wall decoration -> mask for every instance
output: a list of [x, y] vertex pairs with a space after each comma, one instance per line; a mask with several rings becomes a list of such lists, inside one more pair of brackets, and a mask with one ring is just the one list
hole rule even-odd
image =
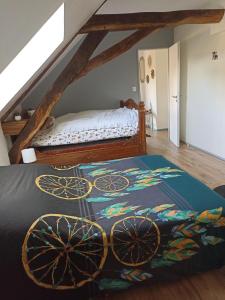
[[140, 57], [139, 66], [139, 74], [140, 80], [143, 84], [145, 81], [145, 60], [143, 56]]
[[147, 61], [148, 61], [148, 65], [150, 69], [152, 65], [152, 59], [151, 55], [149, 55]]
[[155, 77], [155, 70], [153, 68], [151, 71], [151, 78], [154, 79]]
[[150, 79], [150, 78], [148, 74], [146, 76], [146, 81], [149, 85]]
[[218, 60], [219, 56], [217, 51], [213, 51], [212, 54], [212, 60], [215, 60], [213, 61]]

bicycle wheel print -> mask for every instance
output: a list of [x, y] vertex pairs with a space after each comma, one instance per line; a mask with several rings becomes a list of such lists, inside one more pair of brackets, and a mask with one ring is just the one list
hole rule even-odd
[[124, 265], [129, 266], [139, 266], [149, 262], [156, 253], [158, 249], [160, 242], [160, 233], [158, 228], [156, 224], [150, 219], [146, 217], [136, 216], [131, 216], [124, 219], [117, 221], [113, 226], [111, 230], [110, 241], [112, 251], [115, 257], [118, 261]]
[[91, 193], [92, 187], [92, 185], [87, 179], [79, 177], [60, 177], [53, 175], [42, 175], [38, 177], [37, 177], [35, 181], [36, 184], [38, 188], [42, 191], [46, 193], [54, 196], [61, 199], [72, 200], [74, 200], [84, 198]]
[[129, 186], [129, 181], [126, 177], [119, 175], [107, 175], [97, 178], [94, 182], [94, 186], [99, 190], [103, 192], [116, 192], [121, 191], [125, 189]]
[[56, 170], [63, 171], [70, 170], [75, 168], [79, 166], [79, 164], [75, 165], [52, 165], [52, 168]]
[[33, 223], [26, 235], [22, 248], [22, 260], [25, 271], [31, 280], [39, 286], [50, 289], [64, 290], [69, 289], [76, 289], [95, 279], [101, 271], [104, 265], [107, 256], [108, 248], [106, 234], [102, 228], [98, 224], [85, 219], [70, 216], [54, 214], [49, 214], [41, 217]]

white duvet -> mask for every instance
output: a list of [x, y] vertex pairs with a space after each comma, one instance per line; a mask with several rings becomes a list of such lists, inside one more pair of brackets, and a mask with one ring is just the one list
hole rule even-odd
[[45, 130], [41, 130], [33, 140], [33, 146], [42, 146], [59, 145], [80, 143], [102, 139], [124, 137], [136, 134], [138, 126], [138, 111], [134, 109], [122, 108], [117, 109], [105, 110], [93, 110], [76, 113], [70, 113], [57, 118], [56, 117], [55, 123], [53, 128]]
[[138, 111], [134, 109], [120, 108], [119, 109], [103, 110], [93, 110], [85, 111], [77, 113], [70, 113], [57, 118], [55, 124], [55, 133], [59, 132], [62, 130], [72, 130], [75, 132], [97, 129], [111, 128], [131, 126], [138, 126]]

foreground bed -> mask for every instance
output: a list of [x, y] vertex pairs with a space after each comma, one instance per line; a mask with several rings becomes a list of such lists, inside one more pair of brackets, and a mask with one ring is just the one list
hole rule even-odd
[[141, 284], [153, 284], [155, 280], [174, 278], [223, 266], [225, 262], [225, 200], [196, 180], [160, 156], [144, 156], [135, 158], [73, 166], [61, 167], [30, 165], [13, 166], [0, 168], [0, 183], [1, 193], [0, 197], [1, 283], [2, 294], [9, 299], [84, 299], [97, 294], [101, 291], [118, 290]]

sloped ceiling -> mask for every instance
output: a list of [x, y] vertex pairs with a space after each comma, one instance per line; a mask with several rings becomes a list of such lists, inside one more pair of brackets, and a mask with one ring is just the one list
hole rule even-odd
[[205, 7], [209, 2], [216, 5], [222, 1], [213, 0], [209, 1], [210, 0], [108, 0], [98, 12], [100, 14], [113, 14], [126, 13], [150, 11], [161, 12], [177, 10], [182, 10], [197, 9]]
[[100, 7], [104, 0], [47, 0], [43, 1], [29, 0], [21, 0], [17, 1], [13, 0], [0, 0], [0, 41], [1, 39], [0, 48], [0, 75], [8, 65], [26, 45], [29, 41], [60, 5], [64, 3], [65, 11], [65, 25], [64, 40], [57, 49], [27, 83], [3, 109], [0, 113], [0, 117], [8, 108], [12, 106], [15, 102], [32, 83], [45, 68], [70, 41], [98, 8]]
[[[46, 2], [52, 2], [56, 1], [58, 3], [65, 2], [67, 11], [66, 27], [70, 30], [68, 34], [66, 33], [66, 38], [64, 42], [58, 50], [62, 49], [64, 45], [68, 42], [72, 35], [72, 30], [74, 34], [80, 29], [80, 25], [85, 23], [87, 20], [102, 3], [103, 5], [98, 12], [100, 14], [129, 13], [133, 12], [154, 11], [166, 11], [181, 10], [206, 8], [208, 4], [210, 8], [212, 7], [216, 8], [220, 7], [220, 0], [148, 0], [109, 0], [104, 3], [104, 0], [63, 0], [65, 1], [57, 0], [53, 1], [49, 0]], [[23, 95], [24, 90], [28, 89], [32, 82], [28, 82], [26, 86], [16, 95], [4, 109], [4, 111], [0, 112], [0, 118], [2, 114], [3, 115], [5, 111], [14, 104], [17, 99]], [[0, 20], [1, 28], [5, 29], [10, 32], [9, 28], [12, 28], [12, 23], [10, 27], [5, 24], [1, 24], [1, 18]], [[66, 50], [57, 60], [55, 65], [67, 54]], [[15, 3], [15, 0], [2, 0], [2, 3]], [[35, 74], [36, 78], [44, 70], [45, 65], [42, 66], [44, 67]], [[35, 0], [21, 0], [22, 2], [37, 3]], [[0, 31], [0, 32], [0, 39], [5, 33]], [[71, 47], [67, 50], [71, 49], [74, 45], [76, 41], [71, 44]], [[17, 38], [20, 38], [20, 32], [18, 32]], [[47, 73], [40, 79], [43, 80]], [[0, 5], [0, 11], [4, 13], [1, 9], [1, 2]], [[51, 71], [54, 65], [48, 70]], [[14, 10], [15, 14], [16, 16], [16, 10]], [[13, 7], [11, 4], [11, 10]], [[16, 24], [13, 25], [16, 27]], [[15, 40], [12, 42], [16, 42]]]

